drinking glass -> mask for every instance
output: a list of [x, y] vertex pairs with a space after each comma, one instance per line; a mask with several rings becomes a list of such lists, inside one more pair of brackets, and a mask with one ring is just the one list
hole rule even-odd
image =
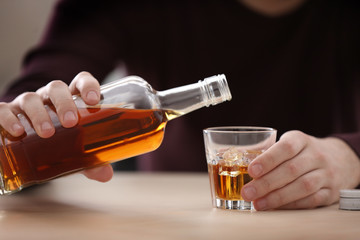
[[244, 200], [241, 195], [241, 190], [243, 186], [252, 180], [248, 173], [248, 164], [265, 151], [276, 142], [276, 129], [265, 127], [231, 126], [228, 127], [216, 127], [208, 128], [203, 130], [207, 163], [210, 182], [212, 202], [213, 207], [225, 209], [250, 210], [254, 210], [253, 204]]

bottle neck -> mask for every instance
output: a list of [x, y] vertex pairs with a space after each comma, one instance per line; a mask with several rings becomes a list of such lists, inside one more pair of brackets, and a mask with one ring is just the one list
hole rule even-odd
[[163, 91], [158, 91], [157, 95], [158, 95], [160, 102], [161, 109], [162, 109], [174, 112], [179, 116], [183, 115], [203, 107], [206, 106], [215, 105], [222, 102], [231, 100], [231, 95], [226, 79], [225, 75], [221, 74], [207, 78], [196, 83], [175, 88]]

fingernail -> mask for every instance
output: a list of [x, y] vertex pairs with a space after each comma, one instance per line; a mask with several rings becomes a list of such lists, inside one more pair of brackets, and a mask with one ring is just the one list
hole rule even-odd
[[43, 122], [41, 126], [42, 131], [45, 131], [52, 130], [52, 125], [48, 122]]
[[262, 164], [255, 164], [251, 166], [251, 171], [250, 169], [252, 177], [256, 177], [260, 176], [263, 170], [262, 166], [260, 165]]
[[75, 121], [77, 120], [75, 114], [71, 111], [69, 111], [65, 113], [64, 117], [64, 121]]
[[257, 201], [255, 205], [256, 205], [256, 209], [259, 210], [265, 210], [267, 207], [267, 203], [266, 199], [261, 199]]
[[96, 92], [94, 91], [89, 91], [86, 96], [87, 98], [87, 100], [94, 101], [98, 101], [98, 96]]
[[245, 186], [242, 192], [244, 196], [243, 197], [249, 200], [252, 200], [256, 195], [256, 189], [254, 187], [250, 186], [246, 186], [246, 188]]
[[13, 124], [12, 129], [12, 130], [17, 133], [18, 132], [22, 131], [23, 128], [20, 124], [17, 123]]

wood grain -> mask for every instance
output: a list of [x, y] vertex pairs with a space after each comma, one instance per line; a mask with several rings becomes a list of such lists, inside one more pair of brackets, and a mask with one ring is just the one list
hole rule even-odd
[[327, 207], [308, 210], [290, 210], [258, 212], [245, 212], [233, 210], [222, 210], [212, 208], [207, 174], [167, 173], [134, 173], [118, 172], [110, 182], [102, 183], [91, 181], [80, 175], [71, 175], [34, 188], [29, 188], [13, 195], [0, 197], [0, 240], [17, 239], [127, 239], [228, 239], [326, 239], [360, 239], [360, 211], [349, 211], [339, 210], [337, 204]]

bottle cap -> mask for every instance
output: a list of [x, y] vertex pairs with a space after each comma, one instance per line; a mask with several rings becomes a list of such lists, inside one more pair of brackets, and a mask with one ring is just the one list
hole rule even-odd
[[211, 105], [215, 105], [219, 103], [221, 103], [225, 101], [229, 101], [233, 98], [232, 97], [226, 78], [227, 77], [223, 74], [219, 74], [211, 77], [206, 78], [202, 81], [198, 81], [201, 82], [208, 102], [207, 106]]
[[339, 208], [343, 210], [360, 210], [360, 189], [343, 189], [341, 190], [340, 191], [340, 199]]

